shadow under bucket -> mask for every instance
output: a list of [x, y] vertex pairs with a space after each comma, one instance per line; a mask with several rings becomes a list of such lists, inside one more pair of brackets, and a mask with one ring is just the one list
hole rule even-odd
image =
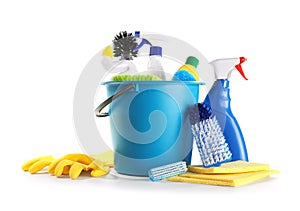
[[[106, 87], [109, 98], [97, 108], [96, 113], [98, 117], [110, 116], [110, 122], [113, 148], [114, 152], [114, 165], [117, 172], [123, 174], [139, 176], [148, 176], [148, 169], [180, 161], [186, 161], [188, 165], [191, 163], [191, 157], [193, 144], [193, 140], [188, 113], [188, 108], [198, 102], [199, 89], [204, 83], [196, 81], [124, 81], [120, 82], [112, 81], [103, 83]], [[100, 113], [103, 108], [109, 104], [109, 113]]]

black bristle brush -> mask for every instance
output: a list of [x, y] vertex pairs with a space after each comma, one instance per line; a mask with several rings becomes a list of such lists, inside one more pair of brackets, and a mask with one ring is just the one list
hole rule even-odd
[[113, 42], [113, 51], [114, 57], [121, 57], [121, 60], [133, 60], [133, 57], [137, 57], [138, 51], [134, 51], [138, 45], [136, 38], [134, 37], [132, 33], [127, 33], [127, 31], [122, 31], [115, 35]]

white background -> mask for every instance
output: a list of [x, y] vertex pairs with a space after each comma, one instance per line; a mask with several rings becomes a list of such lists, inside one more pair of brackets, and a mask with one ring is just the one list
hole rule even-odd
[[[1, 98], [0, 121], [1, 159], [2, 169], [0, 177], [1, 206], [9, 210], [23, 209], [38, 210], [63, 210], [98, 210], [109, 209], [142, 210], [173, 209], [200, 210], [204, 209], [217, 210], [249, 210], [267, 208], [275, 208], [300, 207], [297, 203], [299, 187], [298, 147], [299, 139], [298, 130], [299, 111], [298, 88], [300, 36], [299, 29], [299, 9], [297, 1], [234, 1], [192, 1], [186, 0], [179, 3], [158, 0], [146, 1], [16, 1], [0, 1], [0, 86]], [[93, 56], [110, 43], [114, 35], [121, 30], [155, 32], [176, 37], [194, 45], [210, 61], [217, 58], [243, 56], [248, 58], [243, 70], [250, 80], [244, 81], [237, 72], [232, 75], [231, 82], [232, 109], [239, 122], [245, 136], [250, 160], [256, 162], [269, 163], [273, 169], [277, 169], [282, 172], [268, 180], [237, 188], [171, 183], [152, 183], [142, 180], [123, 179], [112, 176], [105, 178], [85, 178], [73, 181], [67, 178], [59, 179], [46, 174], [38, 175], [31, 175], [20, 170], [22, 163], [36, 156], [49, 154], [59, 157], [69, 153], [82, 151], [76, 138], [72, 116], [73, 97], [77, 81], [84, 67]]]

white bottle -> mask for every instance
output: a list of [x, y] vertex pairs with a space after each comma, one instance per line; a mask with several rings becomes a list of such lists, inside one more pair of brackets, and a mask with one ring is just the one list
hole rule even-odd
[[133, 60], [122, 60], [120, 61], [116, 64], [115, 65], [113, 68], [112, 66], [111, 73], [126, 74], [137, 74], [138, 72], [135, 65], [132, 61]]
[[156, 75], [157, 76], [163, 80], [166, 80], [166, 77], [163, 68], [162, 61], [161, 63], [162, 55], [162, 48], [159, 46], [151, 46], [150, 48], [150, 52], [149, 56], [150, 56], [148, 64], [148, 74]]

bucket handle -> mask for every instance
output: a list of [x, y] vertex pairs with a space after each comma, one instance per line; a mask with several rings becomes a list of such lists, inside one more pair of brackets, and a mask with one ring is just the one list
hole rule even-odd
[[136, 86], [135, 84], [131, 84], [127, 86], [119, 91], [115, 94], [110, 97], [104, 101], [95, 109], [95, 113], [97, 117], [104, 117], [109, 116], [109, 112], [108, 114], [107, 112], [101, 113], [102, 110], [114, 100], [120, 96], [124, 94], [130, 90], [135, 88]]

